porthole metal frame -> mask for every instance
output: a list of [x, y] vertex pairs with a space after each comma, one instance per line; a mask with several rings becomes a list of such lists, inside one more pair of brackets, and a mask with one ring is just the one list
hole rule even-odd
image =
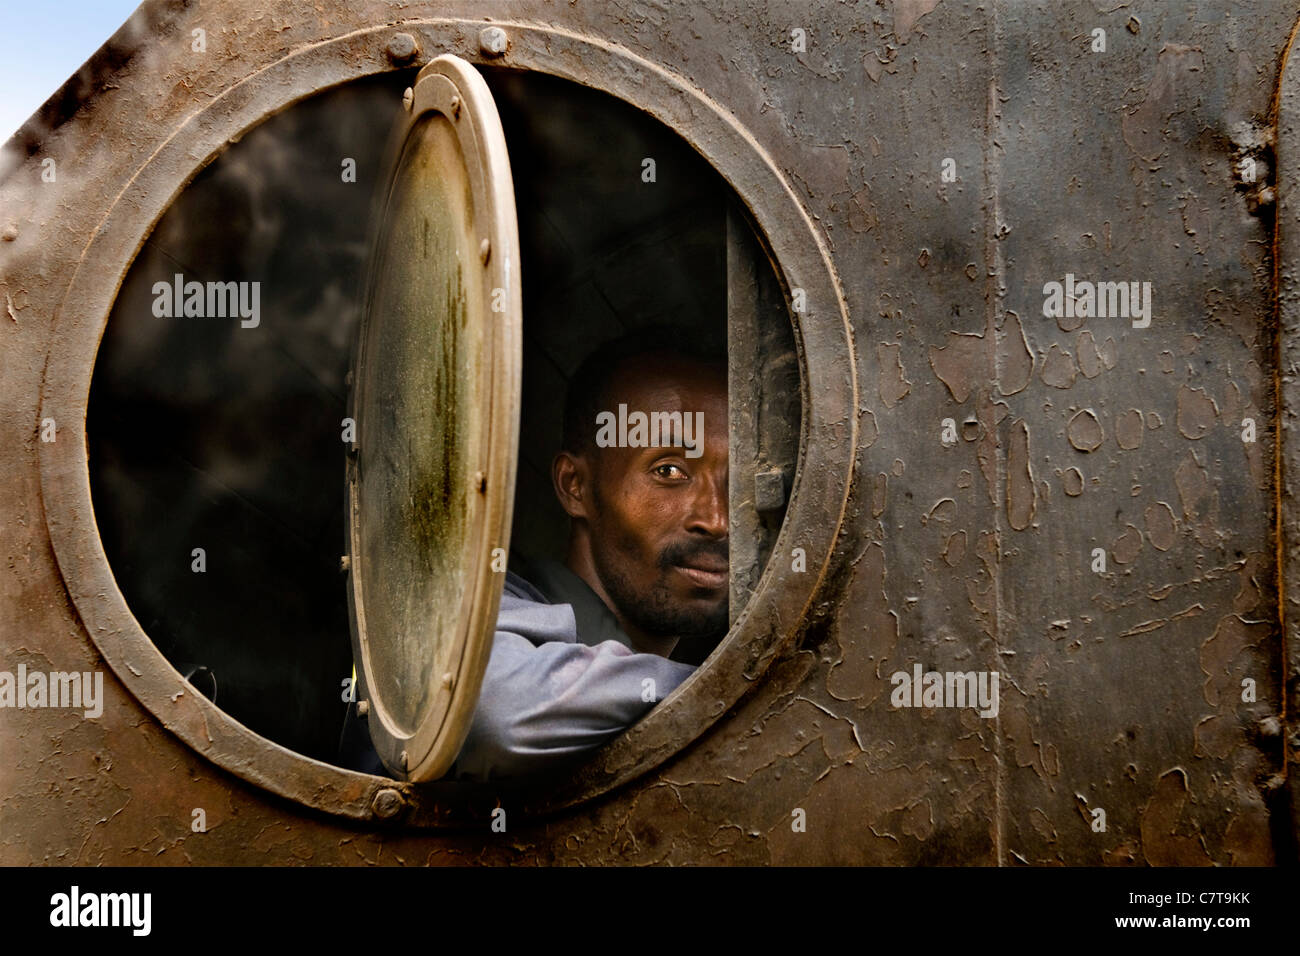
[[[432, 827], [478, 826], [497, 804], [472, 787], [454, 796], [449, 784], [410, 784], [347, 770], [302, 756], [249, 730], [192, 689], [149, 638], [126, 605], [100, 541], [92, 507], [84, 424], [97, 351], [120, 285], [149, 233], [182, 191], [226, 146], [270, 116], [313, 94], [395, 68], [387, 51], [399, 32], [415, 36], [424, 61], [451, 52], [472, 63], [547, 74], [604, 91], [644, 111], [682, 136], [734, 189], [759, 227], [786, 293], [802, 289], [806, 310], [792, 314], [800, 360], [803, 417], [798, 464], [786, 516], [770, 561], [745, 609], [708, 661], [638, 724], [593, 755], [571, 775], [540, 792], [522, 790], [516, 815], [543, 816], [608, 793], [663, 764], [694, 741], [758, 684], [770, 664], [794, 642], [823, 588], [847, 506], [858, 437], [858, 387], [847, 305], [825, 241], [773, 160], [727, 110], [671, 71], [599, 38], [535, 25], [460, 19], [425, 19], [374, 27], [299, 48], [229, 86], [178, 126], [127, 179], [87, 243], [56, 314], [42, 387], [40, 416], [74, 428], [73, 438], [38, 445], [45, 520], [62, 578], [88, 635], [123, 684], [171, 732], [219, 767], [259, 787], [308, 807], [355, 820], [400, 819], [408, 825]], [[482, 52], [479, 33], [489, 25], [504, 29], [510, 41], [504, 54]], [[794, 548], [804, 549], [807, 571], [793, 571], [789, 560]]]

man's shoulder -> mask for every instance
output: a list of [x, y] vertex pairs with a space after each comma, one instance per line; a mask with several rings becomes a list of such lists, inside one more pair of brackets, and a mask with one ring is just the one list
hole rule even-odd
[[503, 595], [508, 595], [523, 600], [547, 605], [552, 603], [542, 591], [515, 571], [507, 570]]
[[518, 635], [536, 645], [556, 641], [575, 644], [578, 640], [578, 631], [573, 609], [567, 604], [552, 603], [541, 590], [517, 573], [507, 570], [495, 631]]
[[590, 646], [613, 640], [634, 651], [632, 643], [623, 631], [614, 615], [590, 586], [577, 574], [565, 565], [550, 558], [521, 558], [514, 564], [516, 580], [544, 602], [568, 608], [575, 619], [575, 640]]

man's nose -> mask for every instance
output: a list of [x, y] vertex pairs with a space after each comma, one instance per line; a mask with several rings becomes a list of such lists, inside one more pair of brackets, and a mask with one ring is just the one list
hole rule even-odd
[[728, 511], [727, 478], [725, 474], [698, 481], [691, 502], [691, 510], [688, 517], [687, 530], [707, 535], [714, 538], [726, 537], [728, 530]]

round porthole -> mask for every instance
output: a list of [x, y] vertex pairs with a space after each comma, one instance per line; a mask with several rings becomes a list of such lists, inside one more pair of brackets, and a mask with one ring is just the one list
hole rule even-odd
[[[676, 132], [730, 184], [760, 237], [792, 317], [802, 398], [802, 427], [785, 516], [767, 548], [774, 557], [747, 590], [748, 599], [725, 639], [689, 680], [634, 727], [544, 794], [521, 792], [524, 813], [544, 813], [598, 795], [651, 769], [693, 741], [745, 694], [785, 645], [792, 641], [817, 594], [842, 518], [856, 443], [856, 398], [847, 319], [837, 280], [819, 236], [782, 176], [728, 113], [673, 75], [626, 52], [568, 34], [503, 23], [510, 40], [507, 55], [489, 61], [499, 67], [553, 76], [606, 92], [633, 104]], [[117, 583], [93, 517], [86, 447], [81, 442], [59, 442], [41, 447], [42, 482], [48, 523], [60, 567], [89, 635], [123, 683], [168, 728], [223, 768], [274, 792], [322, 810], [359, 818], [395, 816], [417, 825], [458, 825], [486, 817], [492, 805], [438, 783], [414, 784], [342, 770], [272, 742], [215, 706], [158, 648], [149, 622], [136, 619]], [[219, 98], [169, 138], [139, 171], [92, 238], [56, 322], [60, 351], [50, 357], [42, 394], [42, 416], [77, 422], [85, 416], [98, 347], [120, 284], [146, 237], [199, 168], [259, 122], [313, 93], [390, 68], [383, 55], [393, 30], [372, 31], [373, 57], [342, 57], [327, 42], [244, 79], [238, 103]], [[424, 49], [483, 59], [462, 39], [481, 24], [441, 21], [403, 24]], [[471, 454], [454, 469], [470, 485], [494, 472]], [[770, 469], [744, 476], [761, 498], [782, 482]], [[439, 708], [432, 698], [411, 703], [410, 724]], [[426, 674], [439, 683], [450, 670], [430, 659]], [[221, 679], [223, 705], [236, 691]], [[490, 618], [490, 603], [476, 606]]]

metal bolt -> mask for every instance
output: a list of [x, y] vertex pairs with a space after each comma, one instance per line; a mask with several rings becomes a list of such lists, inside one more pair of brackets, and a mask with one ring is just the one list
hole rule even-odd
[[350, 555], [345, 555], [340, 557], [340, 571], [343, 573], [347, 573], [350, 569]]
[[487, 264], [490, 258], [491, 248], [490, 240], [485, 238], [480, 242], [479, 253], [480, 259], [483, 265]]
[[487, 486], [487, 478], [484, 472], [480, 471], [476, 471], [474, 478], [474, 485], [477, 491], [481, 494], [486, 492]]
[[506, 52], [508, 45], [508, 37], [505, 31], [499, 27], [490, 27], [482, 30], [479, 37], [480, 49], [485, 56], [500, 56]]
[[407, 87], [403, 94], [403, 106], [408, 111], [412, 109], [413, 101], [413, 88]]
[[368, 700], [359, 700], [357, 706], [357, 712], [358, 716], [367, 716], [370, 708]]
[[458, 119], [460, 115], [462, 103], [460, 96], [453, 96], [450, 102], [450, 107], [454, 118]]
[[754, 474], [755, 492], [755, 509], [760, 512], [774, 511], [780, 509], [785, 503], [785, 492], [783, 472], [779, 469], [768, 470]]
[[386, 49], [386, 53], [390, 61], [395, 64], [407, 63], [414, 58], [418, 51], [418, 45], [416, 39], [409, 33], [402, 32], [394, 35], [389, 42]]
[[1282, 729], [1281, 721], [1275, 716], [1270, 716], [1261, 719], [1258, 723], [1258, 730], [1261, 735], [1268, 738], [1280, 736]]
[[1270, 205], [1276, 200], [1276, 194], [1273, 186], [1266, 186], [1259, 191], [1257, 199], [1259, 205]]
[[372, 801], [372, 809], [375, 815], [383, 819], [388, 819], [394, 817], [403, 809], [405, 802], [400, 792], [391, 788], [384, 788], [377, 791]]
[[442, 683], [443, 687], [449, 689], [452, 687], [454, 679], [452, 672], [445, 672], [442, 676]]
[[8, 223], [4, 228], [3, 232], [0, 236], [4, 241], [11, 242], [17, 238], [18, 234], [18, 230], [16, 225], [12, 223]]

